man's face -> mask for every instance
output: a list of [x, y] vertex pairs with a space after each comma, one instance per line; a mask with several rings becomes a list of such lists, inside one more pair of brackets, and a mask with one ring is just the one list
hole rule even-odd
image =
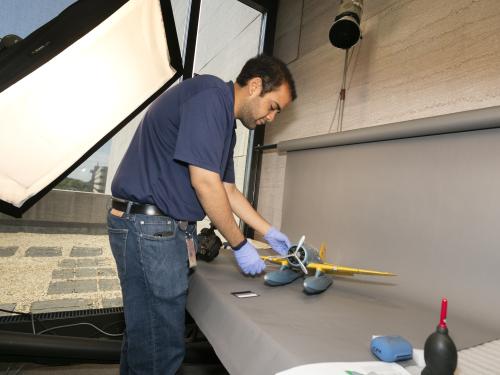
[[276, 89], [261, 96], [262, 88], [260, 78], [256, 78], [256, 82], [252, 80], [247, 84], [255, 86], [250, 86], [250, 95], [242, 106], [239, 118], [243, 125], [249, 129], [255, 129], [256, 126], [265, 124], [273, 121], [276, 115], [291, 102], [291, 96], [288, 84], [284, 83]]

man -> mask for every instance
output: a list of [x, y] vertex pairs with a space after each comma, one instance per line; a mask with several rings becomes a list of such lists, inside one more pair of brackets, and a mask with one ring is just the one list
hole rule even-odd
[[249, 130], [269, 122], [296, 97], [294, 81], [285, 64], [275, 58], [260, 55], [245, 64], [235, 83], [225, 82], [214, 76], [202, 75], [185, 81], [162, 94], [147, 111], [119, 167], [112, 184], [113, 201], [108, 220], [110, 244], [116, 261], [122, 289], [126, 327], [121, 360], [121, 374], [173, 374], [181, 365], [184, 354], [184, 325], [185, 307], [188, 284], [189, 251], [193, 252], [196, 235], [196, 221], [208, 216], [232, 247], [238, 265], [245, 274], [256, 275], [266, 268], [253, 245], [245, 239], [234, 220], [233, 213], [261, 234], [279, 254], [285, 254], [290, 246], [288, 237], [273, 227], [256, 212], [235, 185], [233, 151], [236, 141], [235, 120], [239, 119]]

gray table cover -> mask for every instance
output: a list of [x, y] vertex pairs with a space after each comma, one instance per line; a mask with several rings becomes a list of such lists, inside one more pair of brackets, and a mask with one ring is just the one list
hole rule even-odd
[[[353, 277], [336, 277], [331, 287], [321, 295], [308, 296], [303, 293], [301, 278], [288, 286], [270, 287], [265, 285], [262, 277], [246, 277], [240, 273], [229, 250], [225, 250], [211, 263], [200, 262], [195, 272], [191, 277], [187, 308], [212, 345], [227, 370], [232, 374], [272, 374], [298, 365], [321, 362], [370, 361], [377, 360], [370, 352], [370, 342], [372, 335], [401, 335], [411, 342], [415, 348], [422, 348], [428, 335], [434, 331], [439, 319], [439, 302], [434, 310], [412, 304], [410, 295], [408, 300], [388, 300], [376, 295], [377, 288], [389, 288], [397, 284], [397, 278]], [[477, 322], [472, 322], [456, 317], [451, 308], [448, 315], [448, 327], [458, 349], [470, 347], [498, 338], [498, 328], [483, 327]], [[250, 290], [260, 295], [254, 298], [236, 298], [230, 292]], [[271, 264], [266, 270], [276, 269]]]

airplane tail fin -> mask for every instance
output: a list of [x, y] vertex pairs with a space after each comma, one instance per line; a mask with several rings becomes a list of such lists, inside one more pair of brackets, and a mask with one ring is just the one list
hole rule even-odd
[[326, 252], [326, 243], [323, 242], [320, 247], [319, 252], [319, 256], [323, 261], [325, 260]]

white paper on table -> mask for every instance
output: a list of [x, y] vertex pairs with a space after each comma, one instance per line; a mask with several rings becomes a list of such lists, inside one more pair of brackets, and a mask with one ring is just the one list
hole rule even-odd
[[413, 359], [417, 366], [424, 368], [426, 366], [424, 356], [424, 350], [422, 349], [413, 349]]
[[351, 372], [354, 374], [358, 373], [362, 375], [412, 375], [401, 366], [395, 363], [390, 363], [375, 361], [373, 362], [330, 362], [309, 364], [296, 367], [278, 373], [275, 375], [327, 375], [347, 375]]

